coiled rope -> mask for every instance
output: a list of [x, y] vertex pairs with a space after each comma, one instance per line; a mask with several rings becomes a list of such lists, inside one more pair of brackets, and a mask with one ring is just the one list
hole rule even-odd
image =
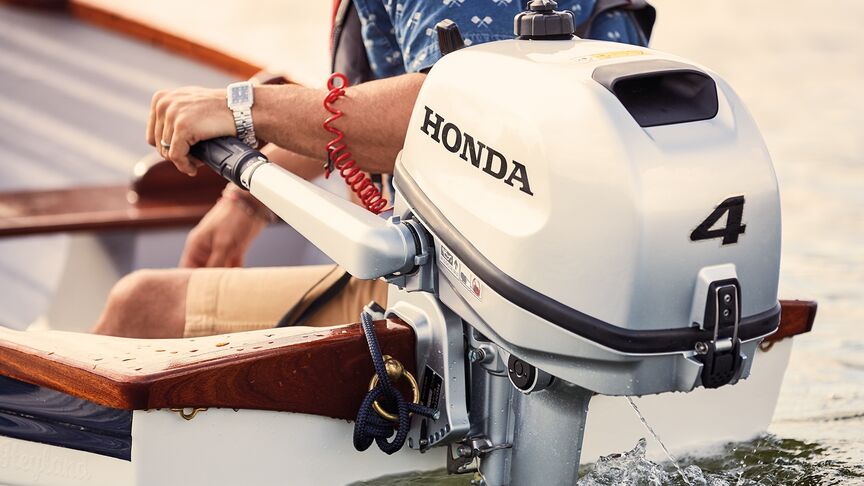
[[[374, 441], [381, 451], [389, 455], [398, 451], [403, 447], [410, 428], [410, 414], [412, 413], [435, 419], [439, 416], [438, 411], [422, 405], [408, 402], [393, 385], [387, 372], [374, 329], [374, 324], [371, 315], [364, 311], [361, 315], [361, 324], [370, 352], [378, 383], [365, 397], [358, 412], [354, 428], [353, 443], [356, 450], [365, 451]], [[389, 410], [397, 409], [398, 422], [392, 422], [378, 414], [373, 407], [374, 402], [380, 398]], [[392, 440], [388, 440], [396, 432]]]

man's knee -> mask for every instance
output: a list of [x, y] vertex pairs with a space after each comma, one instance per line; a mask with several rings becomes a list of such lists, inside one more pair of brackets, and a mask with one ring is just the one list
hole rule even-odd
[[106, 305], [119, 308], [133, 308], [137, 305], [143, 305], [143, 301], [147, 294], [158, 288], [160, 279], [157, 271], [153, 270], [137, 270], [121, 278], [110, 291]]
[[188, 284], [189, 272], [174, 270], [138, 270], [127, 275], [117, 282], [109, 294], [102, 317], [93, 331], [95, 333], [131, 337], [182, 337], [183, 325], [185, 314], [186, 285]]

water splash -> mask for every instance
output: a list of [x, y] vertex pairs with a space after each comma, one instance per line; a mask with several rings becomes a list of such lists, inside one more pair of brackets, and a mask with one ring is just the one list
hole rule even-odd
[[724, 479], [706, 476], [698, 466], [691, 465], [683, 469], [678, 468], [678, 475], [667, 472], [662, 466], [647, 459], [645, 455], [647, 444], [646, 438], [641, 438], [632, 450], [621, 454], [614, 454], [602, 457], [577, 481], [577, 486], [663, 486], [677, 483], [678, 477], [686, 484], [693, 486], [730, 486], [729, 482]]
[[654, 438], [660, 446], [669, 460], [674, 466], [683, 480], [688, 485], [693, 486], [684, 470], [680, 467], [677, 459], [672, 455], [659, 436], [649, 424], [637, 406], [633, 398], [628, 396], [626, 398], [643, 425]]
[[663, 468], [645, 458], [645, 452], [647, 444], [645, 439], [641, 438], [633, 449], [622, 454], [616, 454], [600, 457], [591, 470], [576, 482], [578, 486], [630, 485], [632, 484], [660, 486], [669, 482], [669, 475]]

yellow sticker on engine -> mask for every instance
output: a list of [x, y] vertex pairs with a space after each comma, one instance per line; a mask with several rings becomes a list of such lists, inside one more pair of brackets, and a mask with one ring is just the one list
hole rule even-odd
[[637, 50], [624, 50], [622, 51], [615, 51], [592, 54], [591, 57], [598, 60], [604, 60], [622, 57], [638, 56], [647, 54], [647, 51]]

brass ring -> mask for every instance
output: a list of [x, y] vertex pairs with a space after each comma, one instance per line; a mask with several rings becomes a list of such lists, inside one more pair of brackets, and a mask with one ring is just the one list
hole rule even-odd
[[[420, 400], [420, 393], [418, 384], [411, 372], [405, 371], [403, 375], [407, 378], [411, 386], [413, 395], [412, 403], [419, 404]], [[399, 418], [398, 415], [394, 415], [383, 409], [376, 399], [372, 404], [375, 411], [380, 415], [386, 419], [393, 422], [398, 422]], [[377, 374], [372, 377], [370, 381], [369, 388], [370, 391], [375, 388], [379, 380]]]
[[187, 413], [185, 408], [171, 408], [170, 411], [178, 413], [183, 419], [188, 421], [193, 419], [199, 412], [205, 411], [208, 409], [206, 408], [188, 407], [192, 410]]

